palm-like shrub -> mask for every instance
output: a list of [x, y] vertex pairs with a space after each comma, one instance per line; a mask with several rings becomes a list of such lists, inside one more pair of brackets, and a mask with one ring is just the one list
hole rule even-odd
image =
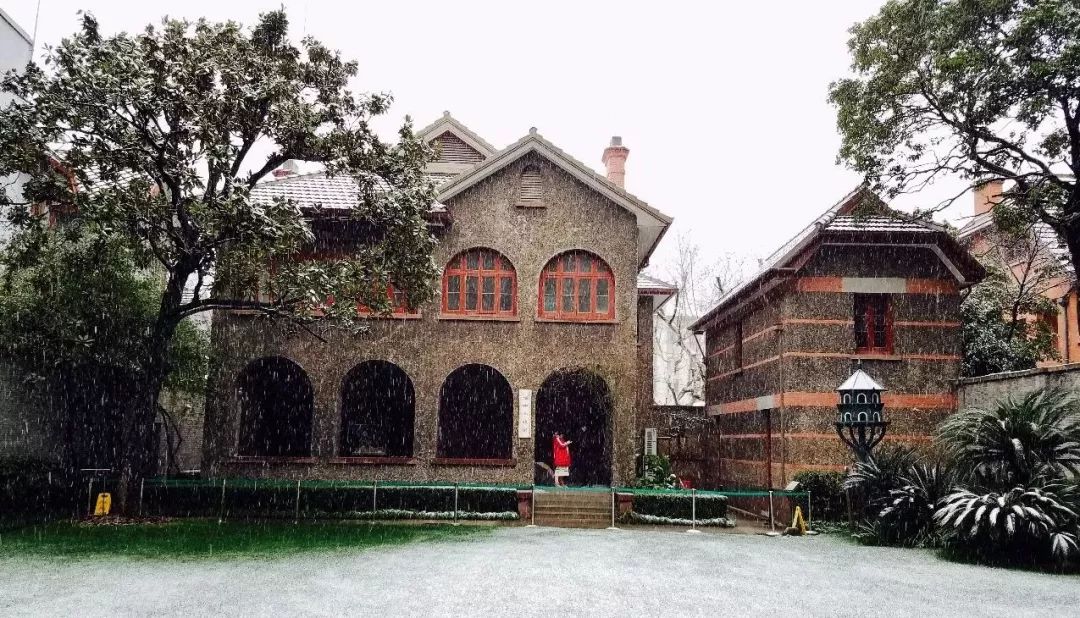
[[912, 466], [909, 473], [903, 477], [901, 486], [890, 491], [884, 507], [877, 513], [874, 529], [880, 543], [925, 547], [938, 545], [939, 536], [935, 528], [934, 516], [938, 505], [954, 488], [955, 475], [950, 467], [939, 462], [929, 463], [918, 462]]
[[906, 484], [905, 478], [909, 476], [913, 466], [917, 460], [917, 456], [913, 448], [907, 446], [890, 444], [884, 446], [868, 460], [855, 463], [844, 482], [844, 488], [858, 493], [868, 508], [867, 516], [873, 516], [888, 502], [890, 492]]
[[1035, 486], [1080, 473], [1080, 410], [1075, 399], [1063, 391], [1050, 389], [1034, 391], [1018, 399], [1008, 398], [989, 410], [974, 409], [961, 411], [944, 421], [939, 430], [939, 438], [954, 462], [970, 471], [974, 483], [1001, 490], [1019, 486]]
[[1077, 513], [1075, 487], [1056, 485], [1043, 488], [1015, 487], [1003, 493], [991, 492], [980, 495], [964, 489], [957, 490], [947, 497], [935, 515], [935, 520], [953, 545], [963, 550], [975, 553], [978, 557], [997, 561], [1003, 559], [1018, 562], [1038, 562], [1048, 554], [1063, 563], [1080, 555], [1080, 518]]

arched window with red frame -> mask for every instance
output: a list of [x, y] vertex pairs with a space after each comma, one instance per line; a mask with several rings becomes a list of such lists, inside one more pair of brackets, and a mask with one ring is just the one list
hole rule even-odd
[[475, 248], [461, 252], [449, 261], [444, 271], [442, 287], [442, 314], [450, 316], [511, 317], [517, 316], [517, 284], [516, 271], [508, 259], [495, 250], [483, 248]]
[[540, 300], [538, 315], [542, 319], [573, 321], [609, 321], [615, 318], [615, 285], [614, 276], [609, 266], [599, 256], [583, 251], [570, 251], [554, 257], [545, 267], [540, 278]]

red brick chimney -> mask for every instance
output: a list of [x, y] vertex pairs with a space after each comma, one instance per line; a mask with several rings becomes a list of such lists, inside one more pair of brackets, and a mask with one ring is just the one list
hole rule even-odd
[[298, 166], [294, 160], [288, 160], [279, 167], [275, 169], [271, 172], [273, 177], [276, 179], [284, 178], [298, 174]]
[[606, 175], [607, 179], [619, 187], [624, 189], [625, 171], [625, 163], [628, 157], [629, 149], [622, 145], [622, 138], [619, 136], [613, 136], [609, 146], [603, 151], [602, 161], [606, 168]]
[[1001, 195], [1003, 191], [1003, 181], [999, 180], [992, 180], [978, 185], [974, 190], [974, 214], [979, 215], [991, 211], [993, 207], [1001, 201]]

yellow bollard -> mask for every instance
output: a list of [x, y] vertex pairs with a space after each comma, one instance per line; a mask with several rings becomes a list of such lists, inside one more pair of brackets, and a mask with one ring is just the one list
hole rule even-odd
[[106, 492], [98, 493], [94, 514], [96, 516], [105, 516], [109, 514], [111, 507], [111, 494]]

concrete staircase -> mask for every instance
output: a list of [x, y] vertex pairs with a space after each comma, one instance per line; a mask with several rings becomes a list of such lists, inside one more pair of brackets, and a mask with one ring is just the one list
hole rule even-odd
[[574, 528], [605, 528], [611, 525], [611, 494], [607, 492], [562, 490], [553, 488], [536, 489], [534, 496], [535, 525]]

